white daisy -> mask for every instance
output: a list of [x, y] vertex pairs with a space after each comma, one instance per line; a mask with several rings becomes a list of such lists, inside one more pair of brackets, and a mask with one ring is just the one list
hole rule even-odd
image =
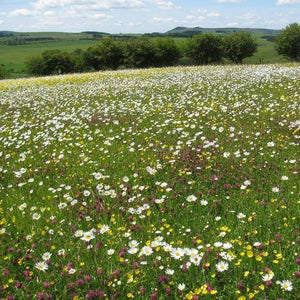
[[220, 262], [216, 264], [216, 268], [218, 272], [223, 272], [227, 270], [228, 270], [229, 266], [227, 262], [221, 261]]
[[189, 202], [195, 202], [197, 199], [195, 195], [189, 195], [186, 200]]
[[44, 262], [39, 262], [35, 264], [35, 268], [36, 268], [41, 271], [45, 272], [48, 268], [48, 265]]
[[283, 280], [285, 281], [280, 282], [281, 288], [286, 291], [291, 291], [293, 290], [293, 286], [291, 281], [287, 280]]
[[267, 281], [271, 281], [273, 279], [274, 275], [274, 273], [270, 273], [266, 274], [262, 276], [262, 279], [265, 283]]
[[94, 234], [92, 233], [94, 232], [89, 231], [88, 232], [84, 232], [82, 238], [81, 236], [81, 240], [86, 241], [84, 242], [88, 242], [95, 238]]
[[43, 260], [45, 261], [50, 259], [52, 255], [50, 252], [45, 252], [42, 257]]

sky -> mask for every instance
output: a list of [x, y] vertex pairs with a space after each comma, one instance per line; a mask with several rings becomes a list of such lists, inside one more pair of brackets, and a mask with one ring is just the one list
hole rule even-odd
[[138, 33], [165, 32], [178, 26], [191, 27], [207, 27], [211, 28], [226, 27], [258, 28], [281, 29], [295, 22], [300, 23], [300, 0], [202, 0], [198, 1], [190, 0], [82, 0], [0, 0], [0, 31], [5, 30], [23, 32], [50, 31], [69, 32], [95, 31], [111, 33]]

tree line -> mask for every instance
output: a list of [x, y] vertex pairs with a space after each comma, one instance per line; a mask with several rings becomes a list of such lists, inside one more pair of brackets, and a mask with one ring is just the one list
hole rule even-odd
[[[144, 35], [136, 39], [131, 39], [123, 41], [115, 40], [109, 37], [105, 37], [98, 43], [90, 47], [85, 51], [78, 49], [72, 52], [63, 51], [57, 49], [44, 51], [40, 55], [29, 57], [26, 62], [27, 72], [32, 75], [36, 76], [106, 70], [112, 70], [130, 68], [142, 68], [174, 66], [180, 64], [185, 64], [202, 65], [222, 63], [225, 59], [237, 64], [241, 64], [245, 58], [253, 55], [257, 50], [257, 44], [250, 32], [235, 32], [228, 35], [220, 35], [209, 33], [203, 33], [188, 39], [179, 46], [172, 37], [159, 37], [152, 39], [148, 36]], [[275, 48], [279, 54], [287, 57], [292, 60], [300, 61], [300, 24], [294, 23], [283, 29], [281, 33], [276, 37], [275, 44]], [[0, 67], [0, 78], [4, 76], [4, 68]]]
[[235, 63], [241, 63], [244, 58], [251, 56], [257, 51], [257, 45], [254, 39], [249, 32], [236, 32], [227, 36], [216, 35], [211, 33], [205, 33], [197, 35], [183, 43], [179, 46], [172, 37], [158, 37], [154, 39], [144, 35], [136, 39], [132, 39], [124, 41], [118, 41], [114, 40], [110, 37], [105, 37], [98, 43], [90, 47], [86, 51], [78, 50], [71, 53], [57, 49], [44, 51], [41, 55], [30, 57], [26, 62], [28, 73], [35, 75], [44, 75], [91, 71], [108, 70], [114, 70], [122, 68], [141, 68], [173, 66], [178, 65], [181, 58], [186, 57], [190, 64], [203, 65], [215, 63], [221, 63], [225, 57]]

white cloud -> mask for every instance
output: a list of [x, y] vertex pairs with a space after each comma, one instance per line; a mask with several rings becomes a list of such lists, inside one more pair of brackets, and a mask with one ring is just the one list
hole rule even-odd
[[109, 20], [113, 18], [111, 15], [101, 14], [93, 14], [95, 15], [91, 15], [90, 18], [99, 20], [104, 21], [105, 21]]
[[142, 25], [142, 23], [138, 22], [130, 22], [126, 24], [130, 27], [137, 27]]
[[139, 8], [144, 7], [144, 3], [140, 0], [102, 0], [104, 1], [90, 0], [85, 1], [83, 0], [39, 0], [31, 3], [34, 8], [41, 10], [50, 7], [50, 8], [61, 7], [69, 5], [73, 5], [79, 7], [83, 7], [86, 9], [96, 9], [100, 10], [111, 9], [124, 9]]
[[221, 16], [220, 13], [215, 12], [211, 12], [207, 14], [207, 17], [220, 17]]
[[205, 14], [209, 11], [206, 9], [197, 9], [196, 12], [200, 14]]
[[188, 14], [187, 19], [194, 20], [203, 21], [208, 18], [213, 18], [222, 16], [221, 15], [220, 13], [213, 11], [209, 11], [205, 9], [200, 9], [196, 10], [196, 15], [189, 15]]
[[174, 2], [169, 1], [155, 0], [150, 0], [150, 2], [162, 9], [170, 9], [175, 7], [173, 3]]
[[226, 27], [237, 27], [239, 24], [240, 23], [234, 22], [230, 23], [227, 23]]
[[245, 0], [213, 0], [214, 2], [223, 3], [235, 3], [242, 2]]
[[157, 22], [161, 23], [172, 22], [173, 20], [173, 18], [161, 18], [156, 17], [152, 18], [151, 22], [157, 23]]
[[21, 16], [32, 16], [36, 15], [36, 11], [32, 11], [27, 9], [16, 9], [18, 10], [11, 11], [9, 14], [9, 15], [14, 17]]
[[38, 10], [42, 10], [49, 7], [52, 8], [63, 6], [72, 2], [71, 0], [39, 0], [35, 2], [31, 2], [31, 4], [34, 8]]
[[188, 19], [188, 23], [192, 22], [194, 24], [198, 24], [207, 20], [207, 17], [205, 16], [200, 15], [198, 16], [192, 15], [187, 15], [189, 16], [186, 16], [187, 21]]
[[57, 14], [53, 11], [45, 11], [43, 15], [47, 17], [51, 17], [56, 15]]
[[277, 5], [281, 5], [290, 4], [300, 3], [300, 0], [278, 0], [277, 3]]
[[239, 17], [242, 19], [248, 19], [246, 20], [253, 19], [254, 20], [260, 18], [255, 14], [249, 13], [245, 13], [247, 14], [243, 14], [243, 15]]

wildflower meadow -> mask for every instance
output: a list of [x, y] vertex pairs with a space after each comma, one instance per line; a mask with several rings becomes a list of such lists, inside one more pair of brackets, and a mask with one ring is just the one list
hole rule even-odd
[[159, 69], [115, 71], [0, 81], [0, 299], [238, 299], [300, 299], [300, 224], [299, 219], [300, 193], [299, 189], [300, 131], [300, 65], [296, 64], [271, 65], [181, 67]]

